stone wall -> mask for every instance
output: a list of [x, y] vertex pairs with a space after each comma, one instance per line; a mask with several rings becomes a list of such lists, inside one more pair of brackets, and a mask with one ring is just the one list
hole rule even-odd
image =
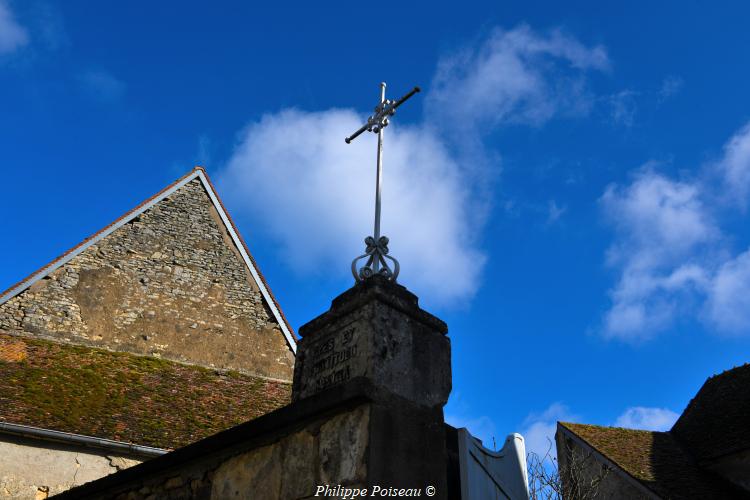
[[[94, 493], [91, 498], [126, 500], [147, 500], [179, 498], [225, 499], [230, 498], [244, 498], [297, 500], [314, 498], [317, 486], [326, 484], [363, 488], [366, 480], [370, 406], [365, 404], [328, 418], [315, 420], [301, 428], [249, 449], [232, 451], [224, 450], [218, 455], [209, 455], [172, 469], [161, 471], [157, 474], [129, 482], [126, 488]], [[90, 498], [85, 493], [81, 498]], [[74, 490], [70, 494], [81, 494]]]
[[0, 499], [25, 500], [40, 500], [74, 487], [140, 463], [142, 460], [99, 452], [87, 448], [58, 445], [8, 436], [0, 436]]
[[[353, 498], [340, 492], [352, 488], [367, 496], [394, 496], [408, 490], [408, 495], [448, 499], [446, 434], [442, 408], [450, 389], [449, 344], [446, 324], [419, 308], [418, 299], [404, 288], [381, 277], [369, 279], [334, 299], [331, 310], [304, 326], [298, 353], [307, 352], [311, 368], [295, 372], [292, 404], [134, 467], [63, 493], [59, 500], [108, 499], [123, 500], [237, 498], [299, 500], [320, 497], [327, 486], [333, 489], [326, 498]], [[350, 362], [353, 377], [313, 386], [315, 390], [303, 395], [306, 377], [326, 377], [325, 371], [341, 369]], [[411, 377], [423, 383], [420, 391], [403, 384], [399, 378]], [[386, 343], [376, 345], [373, 337], [385, 335]], [[426, 353], [438, 352], [429, 365]]]
[[285, 338], [198, 178], [194, 180], [91, 247], [57, 270], [0, 306], [0, 330], [19, 331], [44, 337], [221, 368], [235, 369], [271, 378], [291, 380], [294, 358]]

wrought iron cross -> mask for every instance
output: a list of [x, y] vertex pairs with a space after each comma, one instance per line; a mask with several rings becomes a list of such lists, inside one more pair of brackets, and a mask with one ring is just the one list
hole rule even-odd
[[[395, 281], [399, 273], [400, 265], [396, 259], [388, 255], [388, 237], [380, 235], [381, 193], [382, 171], [383, 130], [389, 123], [389, 117], [395, 114], [396, 109], [408, 99], [421, 90], [417, 87], [396, 101], [385, 99], [386, 83], [380, 83], [380, 103], [375, 107], [373, 115], [369, 117], [366, 123], [353, 134], [344, 140], [348, 144], [365, 131], [378, 133], [376, 186], [375, 199], [375, 211], [374, 234], [365, 238], [366, 249], [364, 254], [354, 259], [351, 266], [352, 273], [356, 281], [361, 281], [377, 274], [383, 275], [390, 280]], [[357, 271], [357, 261], [367, 258], [365, 265]], [[393, 264], [393, 270], [388, 264], [387, 259], [391, 260]]]

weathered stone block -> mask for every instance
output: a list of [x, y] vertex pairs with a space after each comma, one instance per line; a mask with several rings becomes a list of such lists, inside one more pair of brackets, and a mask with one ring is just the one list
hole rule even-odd
[[126, 468], [137, 464], [141, 461], [115, 456], [107, 456], [90, 449], [51, 445], [5, 435], [0, 440], [0, 499], [34, 499], [36, 492], [54, 495], [73, 487], [119, 471], [118, 466]]
[[319, 440], [320, 484], [346, 484], [365, 481], [367, 477], [367, 466], [366, 459], [369, 441], [369, 406], [362, 406], [351, 412], [336, 416], [321, 426]]
[[334, 300], [329, 311], [300, 328], [302, 339], [299, 343], [294, 376], [293, 401], [314, 395], [325, 389], [345, 382], [356, 377], [365, 377], [374, 383], [417, 404], [428, 407], [443, 406], [447, 401], [451, 389], [450, 344], [445, 323], [419, 308], [417, 297], [401, 286], [375, 276], [357, 285]]
[[316, 479], [315, 456], [316, 452], [314, 436], [306, 431], [302, 431], [285, 438], [282, 442], [282, 478], [280, 498], [290, 499], [305, 498], [315, 491]]
[[276, 445], [269, 445], [234, 457], [221, 465], [214, 473], [211, 498], [223, 499], [238, 498], [236, 499], [254, 498], [259, 500], [280, 498], [281, 478], [280, 446]]

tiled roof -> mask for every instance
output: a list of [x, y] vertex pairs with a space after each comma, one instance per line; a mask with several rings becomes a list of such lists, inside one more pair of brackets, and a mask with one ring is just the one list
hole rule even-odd
[[23, 337], [0, 332], [0, 421], [33, 426], [162, 448], [177, 448], [264, 414], [289, 403], [292, 385], [233, 372], [220, 372], [206, 368], [135, 355]]
[[577, 436], [647, 488], [662, 498], [677, 499], [719, 499], [748, 498], [747, 494], [738, 490], [727, 481], [699, 467], [693, 458], [670, 433], [635, 430], [611, 427], [566, 423], [560, 422], [559, 427]]
[[700, 460], [715, 458], [730, 453], [750, 449], [750, 364], [746, 364], [709, 378], [691, 401], [671, 431]]

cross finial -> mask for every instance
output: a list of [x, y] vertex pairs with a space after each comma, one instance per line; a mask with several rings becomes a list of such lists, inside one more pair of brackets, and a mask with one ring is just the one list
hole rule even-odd
[[[375, 211], [374, 234], [365, 238], [366, 249], [364, 254], [354, 259], [351, 266], [352, 273], [356, 281], [361, 281], [376, 274], [380, 274], [395, 282], [401, 267], [396, 259], [388, 255], [388, 238], [380, 234], [381, 192], [382, 170], [383, 129], [389, 124], [389, 117], [393, 115], [398, 107], [415, 94], [420, 91], [420, 87], [415, 87], [408, 93], [396, 101], [385, 99], [385, 93], [386, 85], [383, 81], [380, 85], [380, 103], [374, 108], [374, 114], [370, 116], [365, 124], [353, 134], [344, 140], [348, 144], [366, 130], [378, 134], [376, 184], [375, 203]], [[367, 261], [363, 267], [357, 270], [357, 262], [366, 257]], [[390, 267], [386, 259], [392, 260], [393, 268]]]

